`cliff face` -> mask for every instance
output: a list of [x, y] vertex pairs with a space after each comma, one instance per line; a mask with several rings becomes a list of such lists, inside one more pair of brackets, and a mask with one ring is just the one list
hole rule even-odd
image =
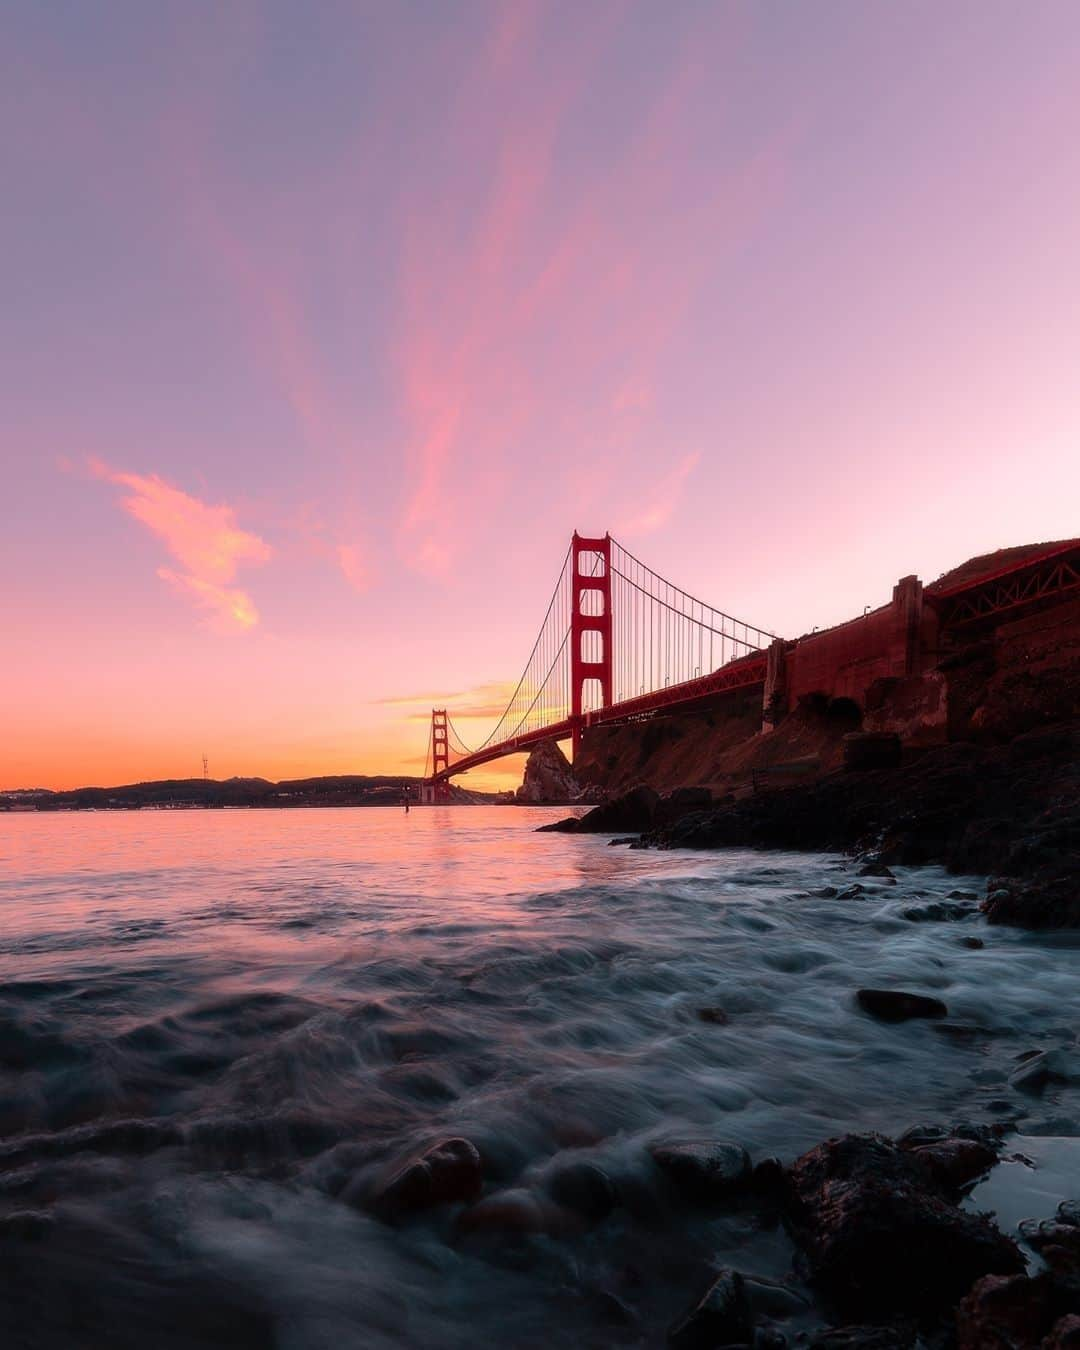
[[[717, 699], [713, 708], [587, 731], [573, 772], [582, 785], [613, 796], [643, 784], [663, 794], [682, 787], [709, 787], [716, 796], [756, 781], [758, 787], [813, 780], [842, 766], [844, 735], [857, 729], [897, 737], [909, 753], [960, 741], [986, 746], [1003, 745], [1046, 726], [1080, 724], [1080, 600], [1029, 606], [953, 632], [935, 664], [913, 675], [873, 678], [855, 699], [805, 691], [769, 733], [762, 735], [762, 695], [759, 689]], [[1024, 556], [1025, 549], [1014, 549], [963, 565], [934, 585], [982, 572], [989, 564]]]
[[774, 770], [780, 765], [791, 765], [793, 772], [814, 775], [838, 767], [842, 761], [842, 736], [858, 726], [858, 717], [848, 704], [809, 700], [766, 736], [761, 735], [761, 694], [752, 692], [709, 710], [619, 726], [586, 730], [574, 772], [581, 783], [616, 795], [642, 783], [663, 794], [681, 787], [708, 787], [718, 796], [750, 778], [754, 770]]

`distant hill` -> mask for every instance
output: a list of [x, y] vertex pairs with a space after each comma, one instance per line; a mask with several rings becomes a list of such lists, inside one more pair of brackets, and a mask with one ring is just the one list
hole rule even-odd
[[[199, 778], [162, 780], [106, 787], [91, 786], [58, 792], [42, 789], [0, 791], [0, 810], [108, 810], [249, 807], [302, 807], [398, 805], [403, 788], [408, 785], [415, 801], [421, 780], [415, 777], [380, 775], [332, 775], [274, 782], [261, 778], [234, 777], [223, 781]], [[463, 804], [495, 800], [495, 795], [451, 787], [452, 801]]]

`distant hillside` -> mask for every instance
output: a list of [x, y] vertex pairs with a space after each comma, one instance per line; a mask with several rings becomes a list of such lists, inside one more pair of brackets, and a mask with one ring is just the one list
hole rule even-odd
[[[199, 778], [155, 781], [107, 787], [92, 786], [61, 792], [38, 789], [0, 792], [0, 810], [108, 810], [249, 807], [306, 807], [398, 805], [403, 788], [407, 785], [416, 801], [420, 779], [400, 776], [333, 775], [275, 782], [259, 778], [232, 778], [222, 781]], [[495, 800], [494, 795], [452, 787], [452, 801], [463, 804]]]

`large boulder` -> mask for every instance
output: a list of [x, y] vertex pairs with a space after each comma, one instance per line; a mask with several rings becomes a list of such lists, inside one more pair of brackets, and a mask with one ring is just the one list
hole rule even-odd
[[644, 832], [652, 827], [660, 798], [652, 788], [642, 785], [610, 801], [597, 806], [578, 819], [571, 818], [540, 827], [542, 831], [620, 834], [630, 832]]
[[554, 805], [571, 803], [579, 797], [579, 788], [569, 761], [555, 740], [545, 740], [533, 749], [526, 762], [522, 785], [518, 788], [515, 800], [520, 804], [543, 805]]
[[937, 1181], [934, 1168], [879, 1135], [864, 1135], [827, 1141], [802, 1156], [788, 1169], [785, 1209], [788, 1226], [805, 1253], [810, 1278], [845, 1311], [856, 1314], [926, 1313], [952, 1305], [984, 1274], [1010, 1275], [1024, 1270], [1021, 1251], [986, 1216], [962, 1211], [953, 1205], [950, 1190]]

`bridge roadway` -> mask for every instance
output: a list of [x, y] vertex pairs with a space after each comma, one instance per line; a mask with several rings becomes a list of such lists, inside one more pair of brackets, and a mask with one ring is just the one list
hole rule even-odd
[[[719, 694], [765, 684], [767, 657], [763, 650], [732, 661], [713, 672], [584, 714], [580, 721], [586, 727], [613, 725], [644, 717], [661, 710], [671, 711], [688, 710]], [[446, 769], [430, 777], [430, 782], [444, 782], [461, 773], [511, 754], [528, 752], [544, 741], [570, 739], [575, 727], [575, 719], [569, 717], [543, 727], [527, 731], [457, 759]]]

